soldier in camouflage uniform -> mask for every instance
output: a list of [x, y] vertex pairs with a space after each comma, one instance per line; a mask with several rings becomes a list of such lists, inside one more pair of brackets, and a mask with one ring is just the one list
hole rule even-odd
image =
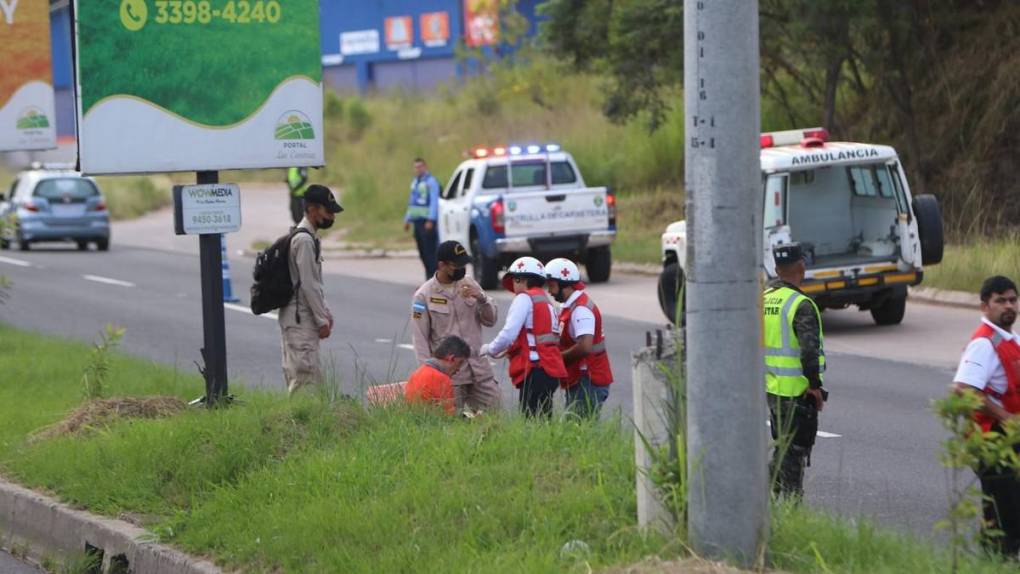
[[765, 344], [766, 387], [770, 416], [772, 437], [776, 442], [770, 470], [775, 479], [774, 488], [777, 495], [802, 496], [804, 468], [810, 465], [810, 455], [818, 428], [818, 413], [822, 410], [827, 393], [822, 387], [825, 364], [820, 313], [813, 300], [799, 289], [807, 271], [801, 248], [797, 243], [775, 246], [773, 253], [776, 264], [777, 279], [771, 282], [763, 296]]

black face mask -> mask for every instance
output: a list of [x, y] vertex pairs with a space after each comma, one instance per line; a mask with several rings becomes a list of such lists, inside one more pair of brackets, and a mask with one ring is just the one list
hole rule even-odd
[[454, 281], [458, 281], [462, 279], [466, 276], [466, 268], [460, 268], [458, 269], [454, 269], [448, 272], [450, 279]]
[[317, 227], [319, 229], [327, 229], [331, 227], [336, 219], [328, 219], [324, 218], [318, 222]]
[[554, 300], [555, 300], [560, 303], [565, 303], [566, 299], [562, 286], [557, 292], [557, 293], [553, 295]]

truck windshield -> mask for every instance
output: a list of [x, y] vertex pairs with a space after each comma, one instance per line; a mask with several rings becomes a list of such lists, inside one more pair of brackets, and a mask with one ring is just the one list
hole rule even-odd
[[[513, 163], [511, 173], [513, 187], [546, 186], [546, 161], [522, 161]], [[497, 189], [510, 187], [507, 177], [507, 165], [491, 165], [487, 167], [482, 184], [482, 189]], [[551, 162], [552, 185], [572, 184], [578, 180], [571, 165], [565, 161]]]

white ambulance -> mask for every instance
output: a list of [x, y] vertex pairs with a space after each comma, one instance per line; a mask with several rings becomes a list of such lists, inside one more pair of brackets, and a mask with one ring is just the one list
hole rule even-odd
[[[869, 311], [877, 325], [899, 324], [904, 317], [908, 287], [922, 282], [924, 266], [940, 263], [943, 252], [943, 230], [938, 202], [932, 194], [912, 197], [904, 171], [893, 147], [866, 143], [830, 142], [825, 129], [815, 128], [762, 134], [760, 159], [762, 173], [763, 271], [769, 279], [776, 277], [771, 247], [780, 243], [799, 242], [807, 256], [807, 275], [801, 290], [813, 297], [821, 309], [853, 306]], [[663, 311], [672, 321], [677, 315], [677, 297], [685, 275], [687, 237], [685, 220], [670, 224], [662, 237], [663, 268], [659, 281], [659, 301]]]

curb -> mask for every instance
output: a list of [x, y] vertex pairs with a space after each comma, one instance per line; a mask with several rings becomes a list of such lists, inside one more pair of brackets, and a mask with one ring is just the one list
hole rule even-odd
[[924, 303], [961, 308], [976, 309], [980, 307], [980, 296], [975, 293], [947, 290], [925, 287], [909, 287], [909, 297], [914, 300]]
[[124, 521], [99, 516], [75, 509], [54, 499], [0, 478], [0, 544], [4, 549], [25, 552], [37, 565], [48, 559], [65, 560], [86, 554], [87, 548], [96, 553], [102, 553], [103, 572], [109, 571], [112, 563], [136, 574], [223, 574], [222, 570], [210, 562], [190, 556], [169, 546], [150, 541], [155, 537], [151, 532]]

